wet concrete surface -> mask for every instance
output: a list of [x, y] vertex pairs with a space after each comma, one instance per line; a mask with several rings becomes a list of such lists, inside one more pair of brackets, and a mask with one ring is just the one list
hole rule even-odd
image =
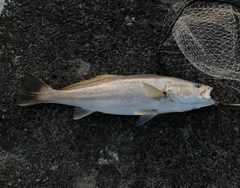
[[72, 0], [68, 1], [56, 0], [52, 1], [42, 0], [31, 1], [27, 0], [22, 1], [7, 1], [0, 19], [0, 70], [0, 91], [1, 95], [0, 102], [0, 187], [71, 187], [80, 188], [101, 187], [106, 188], [125, 187], [237, 187], [240, 182], [239, 157], [240, 141], [239, 131], [240, 119], [240, 110], [236, 108], [215, 106], [188, 112], [159, 115], [142, 127], [134, 128], [134, 124], [137, 118], [133, 116], [121, 116], [96, 113], [77, 121], [72, 120], [72, 107], [53, 104], [45, 104], [28, 107], [20, 107], [16, 106], [17, 91], [24, 79], [25, 72], [29, 72], [39, 77], [54, 88], [61, 88], [70, 84], [104, 74], [165, 74], [158, 61], [157, 55], [162, 33], [163, 20], [169, 6], [158, 1], [100, 1], [83, 1]]

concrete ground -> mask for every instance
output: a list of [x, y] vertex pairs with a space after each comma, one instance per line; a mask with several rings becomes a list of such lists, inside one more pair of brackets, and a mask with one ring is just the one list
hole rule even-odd
[[[240, 183], [240, 135], [239, 131], [240, 121], [240, 108], [218, 106], [214, 106], [188, 112], [159, 115], [142, 127], [133, 128], [137, 117], [110, 115], [95, 113], [83, 119], [76, 121], [72, 120], [72, 107], [53, 104], [45, 104], [27, 107], [16, 106], [17, 91], [24, 80], [25, 72], [29, 72], [39, 77], [54, 88], [61, 88], [70, 84], [104, 74], [144, 74], [155, 73], [165, 75], [165, 71], [158, 62], [158, 51], [159, 43], [162, 39], [162, 29], [165, 16], [170, 5], [163, 1], [137, 1], [131, 0], [121, 1], [55, 0], [51, 1], [45, 0], [25, 0], [13, 1], [7, 0], [0, 18], [0, 124], [0, 187], [51, 187], [98, 188], [153, 187], [238, 187]], [[231, 101], [227, 91], [217, 89], [214, 94], [218, 98], [224, 97]], [[168, 69], [167, 74], [174, 76], [180, 76]], [[186, 74], [179, 74], [182, 78], [189, 79]], [[203, 81], [197, 78], [191, 81]]]

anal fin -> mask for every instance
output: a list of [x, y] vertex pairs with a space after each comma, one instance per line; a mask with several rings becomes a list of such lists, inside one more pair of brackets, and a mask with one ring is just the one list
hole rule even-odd
[[93, 113], [94, 111], [87, 110], [80, 107], [75, 107], [74, 110], [73, 120], [77, 120], [87, 116]]

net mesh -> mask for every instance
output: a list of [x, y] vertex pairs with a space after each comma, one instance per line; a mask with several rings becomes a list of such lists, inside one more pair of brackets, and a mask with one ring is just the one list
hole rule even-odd
[[186, 10], [180, 18], [178, 19], [173, 28], [173, 35], [176, 42], [181, 51], [193, 66], [207, 74], [217, 78], [235, 79], [240, 81], [239, 46], [239, 41], [238, 43], [239, 35], [238, 20], [240, 16], [239, 12], [231, 5], [227, 4], [213, 4], [213, 3], [201, 7], [197, 6]]
[[[233, 97], [227, 101], [230, 102], [239, 102], [240, 88], [240, 39], [239, 41], [240, 31], [239, 22], [240, 14], [238, 8], [231, 4], [216, 2], [195, 2], [186, 7], [187, 1], [179, 2], [169, 13], [167, 19], [168, 25], [164, 25], [167, 29], [171, 28], [171, 33], [166, 40], [160, 50], [160, 58], [162, 66], [166, 72], [182, 78], [198, 81], [208, 84], [214, 87], [214, 90], [221, 90], [221, 94], [217, 93], [217, 98], [222, 101], [226, 101], [226, 97], [231, 93]], [[177, 22], [173, 22], [175, 18]], [[170, 25], [174, 23], [173, 27]]]

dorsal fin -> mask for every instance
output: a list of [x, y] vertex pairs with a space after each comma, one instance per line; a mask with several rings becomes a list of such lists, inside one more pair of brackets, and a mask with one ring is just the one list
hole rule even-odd
[[93, 78], [86, 80], [70, 85], [63, 88], [62, 89], [62, 90], [66, 90], [81, 86], [92, 83], [94, 82], [103, 80], [111, 78], [117, 77], [120, 75], [115, 75], [105, 74], [107, 75], [103, 75], [97, 76]]

